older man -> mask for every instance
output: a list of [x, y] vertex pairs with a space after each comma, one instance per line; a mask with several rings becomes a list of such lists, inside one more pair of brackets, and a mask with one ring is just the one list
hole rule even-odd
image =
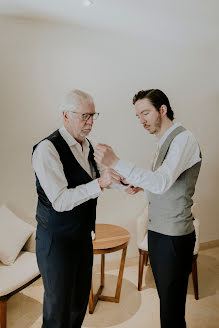
[[96, 113], [92, 97], [88, 94], [79, 90], [74, 90], [66, 95], [64, 102], [61, 107], [64, 125], [33, 147], [32, 163], [36, 177], [36, 185], [38, 196], [38, 201], [36, 213], [36, 218], [38, 222], [36, 238], [36, 251], [38, 264], [43, 281], [44, 287], [43, 320], [42, 328], [80, 328], [84, 318], [88, 301], [92, 275], [93, 253], [91, 232], [95, 230], [96, 209], [97, 199], [103, 189], [107, 187], [112, 183], [120, 184], [120, 176], [112, 169], [106, 169], [101, 177], [94, 158], [92, 145], [86, 137], [92, 129], [93, 121], [100, 115]]
[[[95, 151], [95, 159], [97, 163], [113, 168], [135, 187], [144, 189], [148, 195], [148, 215], [149, 219], [148, 228], [148, 236], [150, 261], [158, 292], [160, 300], [160, 315], [162, 328], [185, 328], [185, 307], [188, 279], [192, 266], [193, 252], [195, 241], [195, 235], [191, 207], [193, 203], [192, 199], [201, 164], [201, 153], [197, 142], [192, 133], [173, 121], [174, 115], [167, 97], [161, 90], [153, 89], [140, 91], [134, 96], [133, 101], [137, 117], [143, 126], [150, 133], [158, 137], [158, 149], [153, 163], [152, 170], [141, 169], [130, 163], [119, 159], [110, 146], [102, 144], [98, 145]], [[133, 192], [131, 188], [129, 193]]]

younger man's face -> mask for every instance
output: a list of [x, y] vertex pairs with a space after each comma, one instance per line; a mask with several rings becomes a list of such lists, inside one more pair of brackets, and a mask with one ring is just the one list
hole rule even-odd
[[162, 120], [161, 114], [157, 110], [152, 104], [149, 99], [145, 98], [141, 99], [139, 99], [135, 104], [136, 115], [145, 129], [151, 134], [158, 134], [161, 128]]

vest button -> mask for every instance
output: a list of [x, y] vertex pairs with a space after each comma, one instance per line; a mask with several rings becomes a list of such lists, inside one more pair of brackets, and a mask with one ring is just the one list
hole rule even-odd
[[151, 219], [149, 219], [149, 222], [151, 222]]
[[149, 203], [150, 204], [151, 204], [150, 200]]

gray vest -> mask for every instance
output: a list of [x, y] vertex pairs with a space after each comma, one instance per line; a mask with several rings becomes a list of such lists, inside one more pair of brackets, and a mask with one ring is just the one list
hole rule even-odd
[[[160, 195], [149, 192], [148, 199], [148, 216], [149, 220], [148, 225], [149, 230], [167, 235], [174, 236], [186, 235], [194, 231], [193, 218], [191, 211], [191, 207], [193, 203], [192, 197], [195, 190], [195, 185], [200, 171], [201, 161], [190, 168], [184, 171], [170, 188], [164, 193]], [[154, 167], [153, 171], [157, 170], [162, 164], [168, 152], [171, 143], [177, 135], [186, 130], [181, 125], [171, 132], [161, 147], [156, 163]]]

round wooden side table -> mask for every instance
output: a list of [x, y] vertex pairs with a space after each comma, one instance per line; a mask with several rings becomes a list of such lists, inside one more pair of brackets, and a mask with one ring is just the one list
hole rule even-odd
[[[89, 299], [89, 313], [92, 314], [95, 308], [98, 301], [99, 300], [111, 302], [119, 303], [122, 283], [124, 267], [125, 263], [127, 247], [129, 240], [130, 236], [129, 232], [125, 229], [119, 226], [107, 224], [96, 224], [96, 237], [93, 242], [93, 246], [94, 254], [101, 254], [101, 273], [100, 286], [95, 296], [93, 293], [93, 285], [91, 282], [91, 289]], [[105, 258], [105, 254], [114, 252], [122, 250], [122, 253], [118, 278], [117, 281], [117, 285], [115, 295], [114, 297], [109, 296], [105, 296], [101, 294], [103, 290], [104, 286], [104, 280]]]

